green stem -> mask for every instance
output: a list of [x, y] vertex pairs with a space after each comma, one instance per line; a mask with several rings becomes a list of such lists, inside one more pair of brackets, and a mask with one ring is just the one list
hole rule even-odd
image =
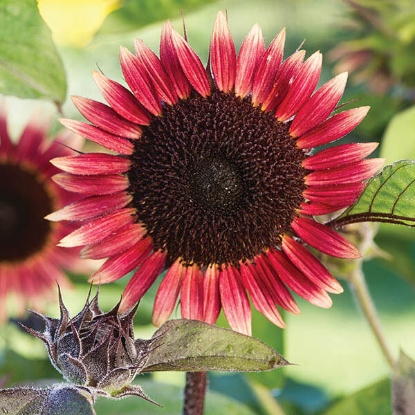
[[387, 340], [383, 330], [381, 324], [377, 311], [374, 304], [367, 286], [363, 272], [360, 266], [357, 266], [354, 271], [350, 276], [349, 282], [355, 294], [355, 296], [376, 338], [384, 356], [391, 368], [394, 369], [396, 361]]
[[186, 384], [184, 394], [184, 398], [183, 415], [203, 415], [204, 411], [204, 405], [205, 397], [207, 386], [207, 372], [186, 372]]

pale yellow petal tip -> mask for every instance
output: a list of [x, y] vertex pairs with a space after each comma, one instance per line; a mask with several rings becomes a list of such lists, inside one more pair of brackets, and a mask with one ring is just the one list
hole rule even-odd
[[101, 27], [106, 17], [113, 11], [119, 8], [122, 2], [121, 0], [62, 0], [58, 2], [55, 0], [38, 0], [38, 6], [41, 15], [51, 29], [54, 42], [58, 44], [77, 47], [82, 47], [89, 43], [95, 34]]

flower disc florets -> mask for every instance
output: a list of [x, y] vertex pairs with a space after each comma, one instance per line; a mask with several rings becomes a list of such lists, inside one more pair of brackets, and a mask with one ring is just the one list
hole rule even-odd
[[148, 340], [134, 339], [133, 324], [133, 318], [137, 310], [137, 306], [122, 315], [118, 314], [119, 303], [109, 312], [103, 313], [98, 304], [98, 291], [91, 301], [87, 301], [81, 312], [71, 319], [59, 292], [59, 301], [61, 314], [59, 319], [52, 318], [36, 313], [44, 320], [46, 327], [43, 333], [25, 327], [26, 330], [43, 341], [46, 345], [51, 362], [67, 381], [79, 385], [95, 389], [97, 394], [118, 398], [128, 395], [137, 395], [152, 402], [144, 393], [140, 387], [131, 383], [144, 366], [147, 360], [155, 338]]

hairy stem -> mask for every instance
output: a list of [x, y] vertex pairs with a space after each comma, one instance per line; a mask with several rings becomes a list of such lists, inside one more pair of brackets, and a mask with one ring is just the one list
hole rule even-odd
[[184, 398], [183, 415], [203, 415], [204, 411], [204, 404], [207, 385], [207, 372], [186, 372], [186, 382], [184, 394]]
[[350, 276], [349, 282], [357, 300], [376, 338], [384, 356], [391, 368], [394, 369], [396, 361], [383, 331], [379, 317], [366, 283], [362, 269], [358, 265]]

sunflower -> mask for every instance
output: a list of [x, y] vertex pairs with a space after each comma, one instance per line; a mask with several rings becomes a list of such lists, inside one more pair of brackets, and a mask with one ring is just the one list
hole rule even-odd
[[75, 228], [72, 224], [52, 223], [44, 219], [47, 214], [64, 206], [74, 200], [73, 195], [56, 185], [50, 178], [59, 170], [50, 164], [50, 159], [59, 156], [66, 156], [72, 153], [61, 141], [74, 146], [79, 139], [66, 132], [57, 136], [55, 141], [49, 142], [47, 138], [48, 123], [40, 123], [38, 114], [34, 115], [22, 132], [20, 139], [16, 142], [12, 141], [8, 132], [5, 104], [3, 101], [0, 110], [0, 322], [6, 322], [8, 315], [7, 299], [13, 300], [13, 311], [20, 312], [30, 304], [40, 308], [45, 304], [45, 295], [51, 294], [57, 281], [62, 285], [69, 285], [62, 269], [73, 270], [80, 264], [79, 249], [66, 250], [56, 246], [59, 240]]
[[214, 25], [207, 69], [186, 40], [167, 21], [162, 30], [159, 57], [140, 40], [135, 40], [135, 54], [121, 46], [120, 63], [128, 89], [99, 72], [92, 74], [108, 105], [81, 97], [72, 97], [76, 107], [91, 124], [67, 119], [61, 121], [66, 127], [111, 151], [107, 153], [93, 153], [55, 159], [53, 163], [63, 171], [54, 178], [63, 188], [80, 193], [85, 198], [49, 216], [51, 220], [86, 221], [81, 227], [61, 240], [60, 245], [67, 247], [83, 246], [81, 257], [107, 260], [92, 277], [95, 282], [108, 283], [134, 271], [124, 291], [120, 310], [125, 311], [141, 298], [164, 270], [165, 274], [158, 289], [153, 310], [153, 322], [157, 327], [170, 317], [180, 297], [181, 316], [214, 324], [222, 308], [231, 328], [244, 333], [251, 334], [251, 303], [275, 325], [285, 327], [278, 307], [299, 314], [292, 291], [317, 306], [328, 307], [332, 304], [328, 293], [341, 293], [341, 285], [309, 250], [309, 246], [332, 256], [351, 259], [359, 257], [358, 251], [338, 233], [318, 221], [315, 217], [338, 211], [354, 202], [364, 188], [364, 181], [379, 169], [384, 160], [364, 158], [376, 148], [377, 143], [337, 145], [314, 153], [313, 148], [332, 142], [347, 134], [360, 123], [368, 111], [368, 106], [334, 113], [345, 87], [347, 74], [340, 74], [315, 90], [321, 73], [322, 57], [319, 51], [305, 60], [305, 51], [299, 50], [283, 61], [285, 30], [281, 30], [266, 49], [260, 27], [256, 24], [245, 38], [237, 55], [225, 14], [219, 12]]

